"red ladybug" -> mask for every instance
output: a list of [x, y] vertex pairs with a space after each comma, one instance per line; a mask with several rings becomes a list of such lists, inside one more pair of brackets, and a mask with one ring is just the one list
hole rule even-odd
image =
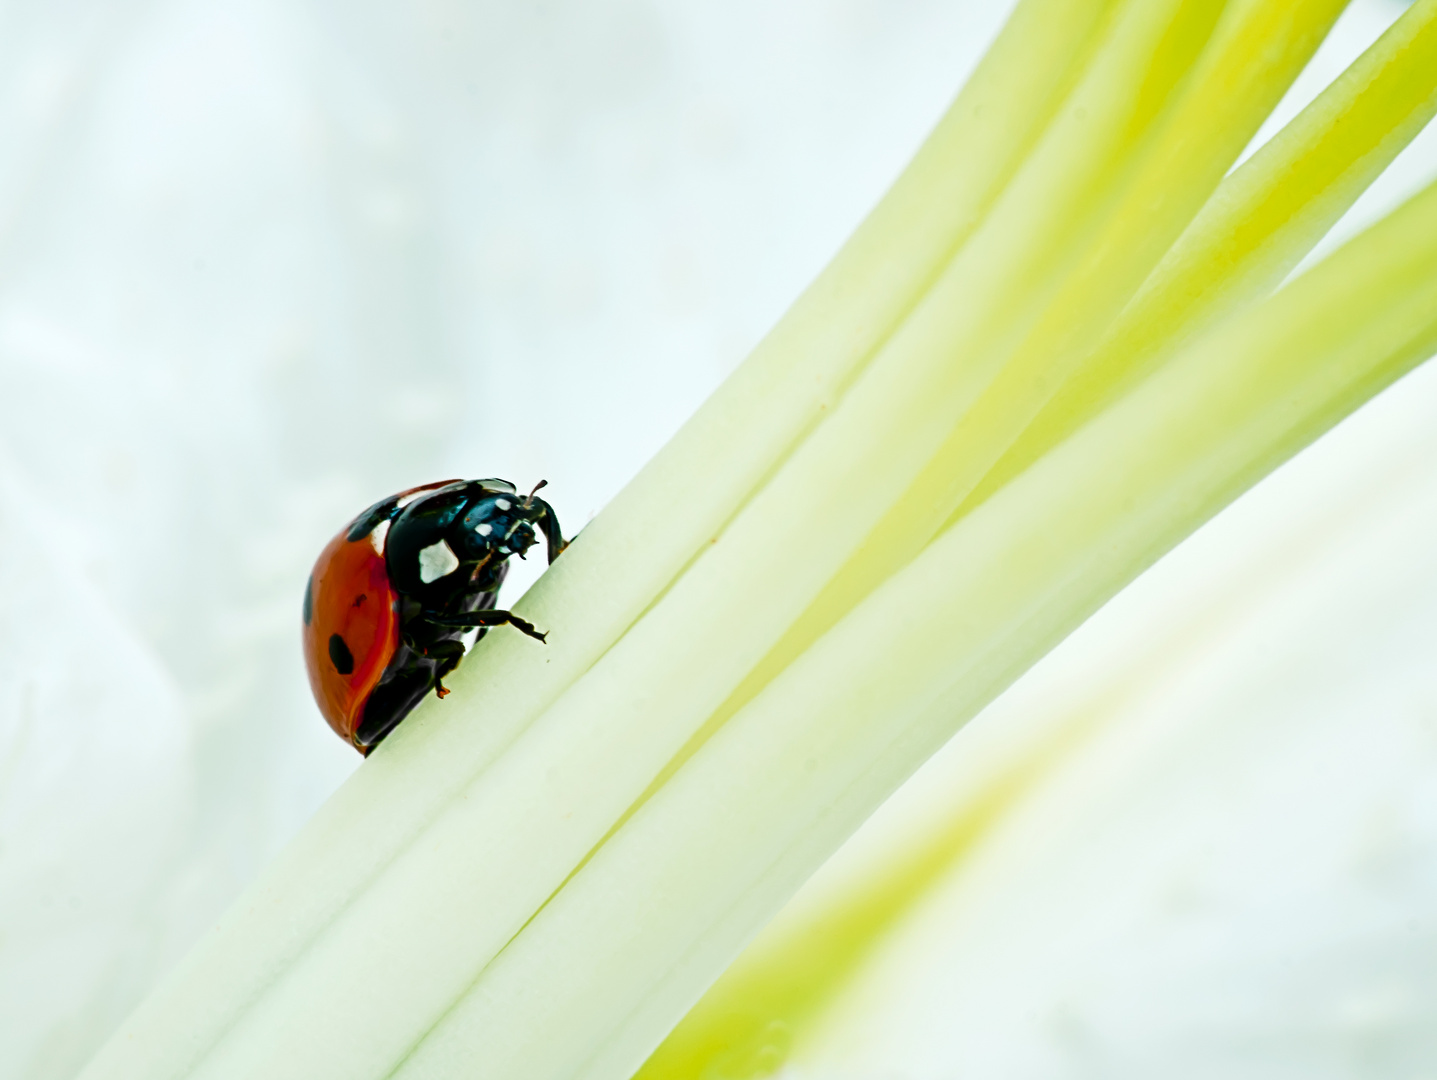
[[440, 482], [405, 490], [368, 508], [323, 549], [309, 578], [303, 602], [303, 648], [312, 690], [326, 720], [337, 733], [366, 756], [433, 688], [441, 699], [448, 693], [441, 681], [466, 654], [465, 633], [507, 623], [542, 642], [546, 636], [512, 612], [493, 609], [512, 554], [522, 556], [536, 543], [535, 526], [543, 531], [551, 563], [565, 545], [553, 508], [533, 493], [519, 498], [513, 485], [500, 479]]

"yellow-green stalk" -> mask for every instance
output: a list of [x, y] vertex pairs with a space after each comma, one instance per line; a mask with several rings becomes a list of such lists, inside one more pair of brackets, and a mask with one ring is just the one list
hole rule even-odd
[[[1277, 101], [1344, 5], [1239, 5], [1218, 29], [1217, 38], [1154, 136], [1134, 179], [1116, 199], [1117, 207], [1079, 265], [970, 412], [955, 423], [944, 444], [855, 555], [738, 690], [723, 712], [731, 712], [900, 564], [912, 557], [959, 507], [1068, 378], [1093, 368], [1092, 350], [1180, 232], [1184, 230]], [[1416, 63], [1403, 68], [1410, 80], [1431, 80], [1431, 72]], [[1368, 93], [1376, 111], [1389, 104], [1381, 93]], [[1409, 140], [1421, 124], [1403, 130]], [[1430, 85], [1417, 102], [1431, 95]]]
[[976, 505], [1150, 372], [1170, 349], [1232, 311], [1267, 294], [1301, 261], [1437, 112], [1437, 0], [1418, 0], [1356, 61], [1290, 123], [1227, 178], [1090, 355], [983, 480], [965, 505]]

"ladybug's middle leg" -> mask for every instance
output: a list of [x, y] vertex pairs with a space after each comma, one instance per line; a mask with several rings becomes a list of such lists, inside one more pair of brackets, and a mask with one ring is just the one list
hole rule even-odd
[[464, 642], [454, 639], [447, 639], [432, 643], [423, 649], [423, 656], [438, 663], [434, 671], [434, 684], [436, 695], [441, 699], [447, 696], [450, 690], [442, 685], [442, 679], [456, 668], [466, 653]]
[[538, 631], [532, 624], [511, 612], [504, 610], [489, 609], [452, 615], [432, 616], [430, 621], [439, 626], [447, 628], [463, 628], [490, 627], [507, 624], [513, 626], [524, 634], [542, 642], [546, 641], [546, 633]]

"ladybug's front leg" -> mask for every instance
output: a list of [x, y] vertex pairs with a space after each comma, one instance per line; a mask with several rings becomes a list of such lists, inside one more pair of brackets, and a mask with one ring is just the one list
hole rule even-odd
[[525, 634], [541, 642], [546, 642], [546, 633], [538, 631], [532, 624], [511, 612], [504, 610], [488, 609], [451, 615], [431, 616], [430, 621], [439, 627], [459, 629], [470, 629], [480, 627], [490, 627], [507, 624], [513, 626]]

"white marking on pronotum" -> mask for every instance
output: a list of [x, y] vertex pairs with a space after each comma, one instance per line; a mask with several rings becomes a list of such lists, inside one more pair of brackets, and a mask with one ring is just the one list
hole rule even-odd
[[424, 488], [410, 493], [397, 500], [396, 504], [396, 509], [401, 509], [420, 498], [432, 493], [436, 489], [430, 488]]
[[421, 550], [418, 556], [421, 582], [427, 584], [445, 576], [459, 567], [460, 561], [445, 541], [441, 540]]
[[482, 523], [476, 527], [475, 531], [482, 536], [488, 536], [493, 532], [492, 525], [486, 523]]
[[391, 523], [390, 519], [384, 519], [372, 531], [370, 535], [371, 544], [378, 555], [383, 556], [385, 552], [385, 543]]
[[508, 499], [497, 499], [495, 504], [498, 509], [502, 511], [507, 511], [512, 508], [512, 504]]

